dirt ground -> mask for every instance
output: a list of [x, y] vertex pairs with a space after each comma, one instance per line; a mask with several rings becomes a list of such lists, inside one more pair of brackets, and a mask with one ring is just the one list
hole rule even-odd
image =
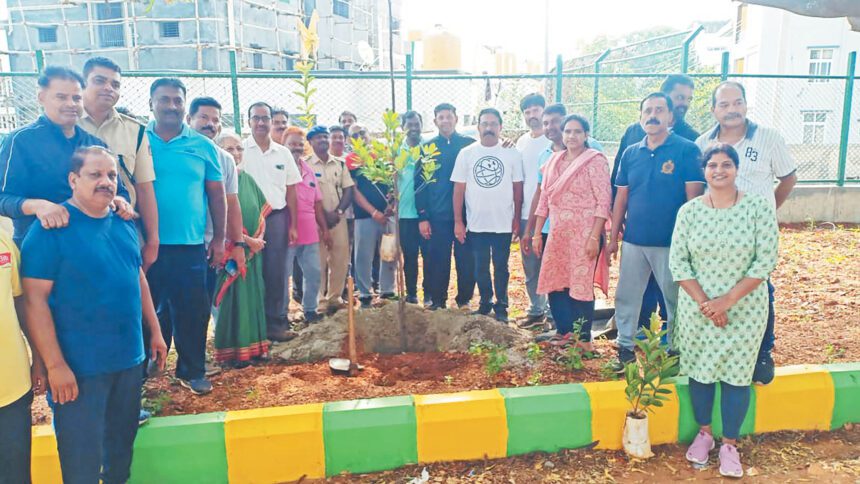
[[[605, 380], [612, 377], [604, 367], [614, 354], [611, 341], [596, 340], [600, 358], [585, 361], [585, 368], [573, 371], [564, 366], [565, 353], [543, 345], [541, 355], [530, 363], [489, 376], [486, 357], [465, 353], [363, 354], [359, 360], [366, 368], [357, 378], [332, 377], [326, 362], [287, 365], [274, 361], [238, 370], [227, 370], [212, 378], [214, 392], [199, 398], [182, 389], [170, 375], [147, 381], [144, 405], [156, 415], [173, 415], [409, 394], [423, 394], [517, 386]], [[776, 287], [777, 338], [774, 360], [779, 365], [860, 361], [860, 241], [860, 229], [826, 224], [783, 227], [781, 231], [780, 262], [771, 279]], [[644, 462], [630, 462], [619, 452], [568, 451], [555, 455], [531, 455], [497, 461], [429, 465], [430, 482], [648, 482], [720, 479], [715, 470], [691, 471], [684, 460], [682, 446], [660, 446], [657, 458]], [[786, 433], [748, 438], [741, 447], [746, 465], [753, 467], [757, 482], [805, 481], [860, 482], [860, 432], [857, 428], [831, 433]], [[518, 250], [512, 250], [510, 293], [512, 318], [524, 317], [528, 303]], [[334, 482], [407, 482], [421, 473], [420, 465], [376, 475], [338, 479]], [[34, 402], [34, 421], [48, 423], [50, 416], [43, 397]], [[614, 289], [617, 266], [612, 269]], [[170, 367], [176, 356], [171, 354]]]

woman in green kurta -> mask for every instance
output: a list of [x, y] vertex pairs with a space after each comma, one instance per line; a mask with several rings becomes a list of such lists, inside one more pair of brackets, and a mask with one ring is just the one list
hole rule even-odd
[[260, 253], [264, 246], [265, 219], [271, 210], [262, 192], [252, 177], [242, 171], [242, 146], [238, 138], [232, 135], [224, 135], [218, 139], [218, 144], [233, 155], [239, 172], [238, 179], [239, 190], [238, 194], [244, 227], [244, 239], [246, 255], [246, 272], [230, 275], [225, 271], [221, 271], [216, 292], [217, 320], [214, 343], [216, 361], [222, 364], [232, 364], [236, 366], [246, 366], [250, 361], [268, 356], [269, 344], [266, 337], [266, 321], [264, 303], [264, 282], [262, 272], [263, 259]]
[[767, 321], [768, 297], [766, 286], [761, 284], [775, 267], [777, 259], [778, 229], [774, 207], [769, 201], [756, 195], [740, 193], [735, 185], [739, 156], [730, 145], [718, 144], [708, 149], [702, 157], [708, 189], [707, 193], [685, 204], [678, 213], [670, 251], [670, 270], [683, 290], [679, 295], [676, 316], [675, 344], [681, 353], [681, 373], [690, 376], [690, 394], [700, 431], [687, 453], [688, 460], [700, 464], [707, 463], [708, 453], [715, 445], [710, 426], [716, 383], [720, 381], [723, 439], [720, 454], [720, 471], [723, 476], [742, 477], [743, 470], [735, 445], [750, 400], [750, 386], [756, 359]]

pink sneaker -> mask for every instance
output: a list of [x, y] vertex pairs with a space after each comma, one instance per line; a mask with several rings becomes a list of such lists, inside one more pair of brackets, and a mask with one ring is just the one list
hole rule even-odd
[[725, 477], [730, 477], [739, 478], [743, 477], [744, 473], [738, 452], [734, 445], [727, 444], [723, 444], [720, 449], [719, 456], [720, 467], [719, 468], [720, 474]]
[[690, 446], [686, 454], [687, 460], [693, 463], [701, 465], [705, 465], [708, 463], [709, 453], [715, 446], [715, 442], [713, 436], [703, 431], [699, 431], [699, 432]]

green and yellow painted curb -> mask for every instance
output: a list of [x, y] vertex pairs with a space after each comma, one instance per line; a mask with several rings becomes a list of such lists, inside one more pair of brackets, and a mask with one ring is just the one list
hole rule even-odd
[[[539, 451], [551, 452], [595, 444], [597, 449], [621, 449], [622, 424], [629, 406], [624, 393], [624, 382], [588, 383], [497, 389], [446, 394], [406, 396], [156, 418], [138, 431], [132, 466], [132, 483], [270, 483], [327, 477], [345, 472], [364, 473], [387, 470], [410, 464], [503, 457]], [[755, 386], [750, 408], [742, 427], [743, 434], [791, 430], [829, 430], [860, 421], [860, 363], [824, 365], [803, 365], [778, 368], [776, 378], [769, 386]], [[669, 402], [649, 418], [651, 444], [690, 442], [697, 432], [686, 379], [677, 379]], [[32, 472], [35, 484], [61, 482], [56, 440], [50, 426], [34, 427]], [[715, 433], [720, 433], [719, 397], [713, 422]]]

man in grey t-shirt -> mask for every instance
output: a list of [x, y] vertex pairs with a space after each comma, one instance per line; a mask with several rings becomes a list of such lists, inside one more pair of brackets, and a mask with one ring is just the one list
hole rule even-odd
[[[238, 196], [238, 176], [234, 160], [230, 154], [216, 145], [224, 183], [227, 203], [227, 216], [226, 235], [228, 240], [233, 242], [232, 249], [226, 258], [234, 260], [240, 271], [245, 265], [245, 255], [243, 237], [243, 225]], [[221, 129], [220, 119], [221, 113], [221, 104], [211, 97], [198, 97], [191, 101], [187, 122], [192, 129], [212, 140], [217, 136]], [[207, 286], [212, 297], [215, 288], [216, 276], [215, 267], [211, 267], [207, 280]], [[211, 216], [207, 220], [205, 236], [206, 246], [213, 237]], [[217, 261], [216, 267], [221, 265], [224, 261]]]

